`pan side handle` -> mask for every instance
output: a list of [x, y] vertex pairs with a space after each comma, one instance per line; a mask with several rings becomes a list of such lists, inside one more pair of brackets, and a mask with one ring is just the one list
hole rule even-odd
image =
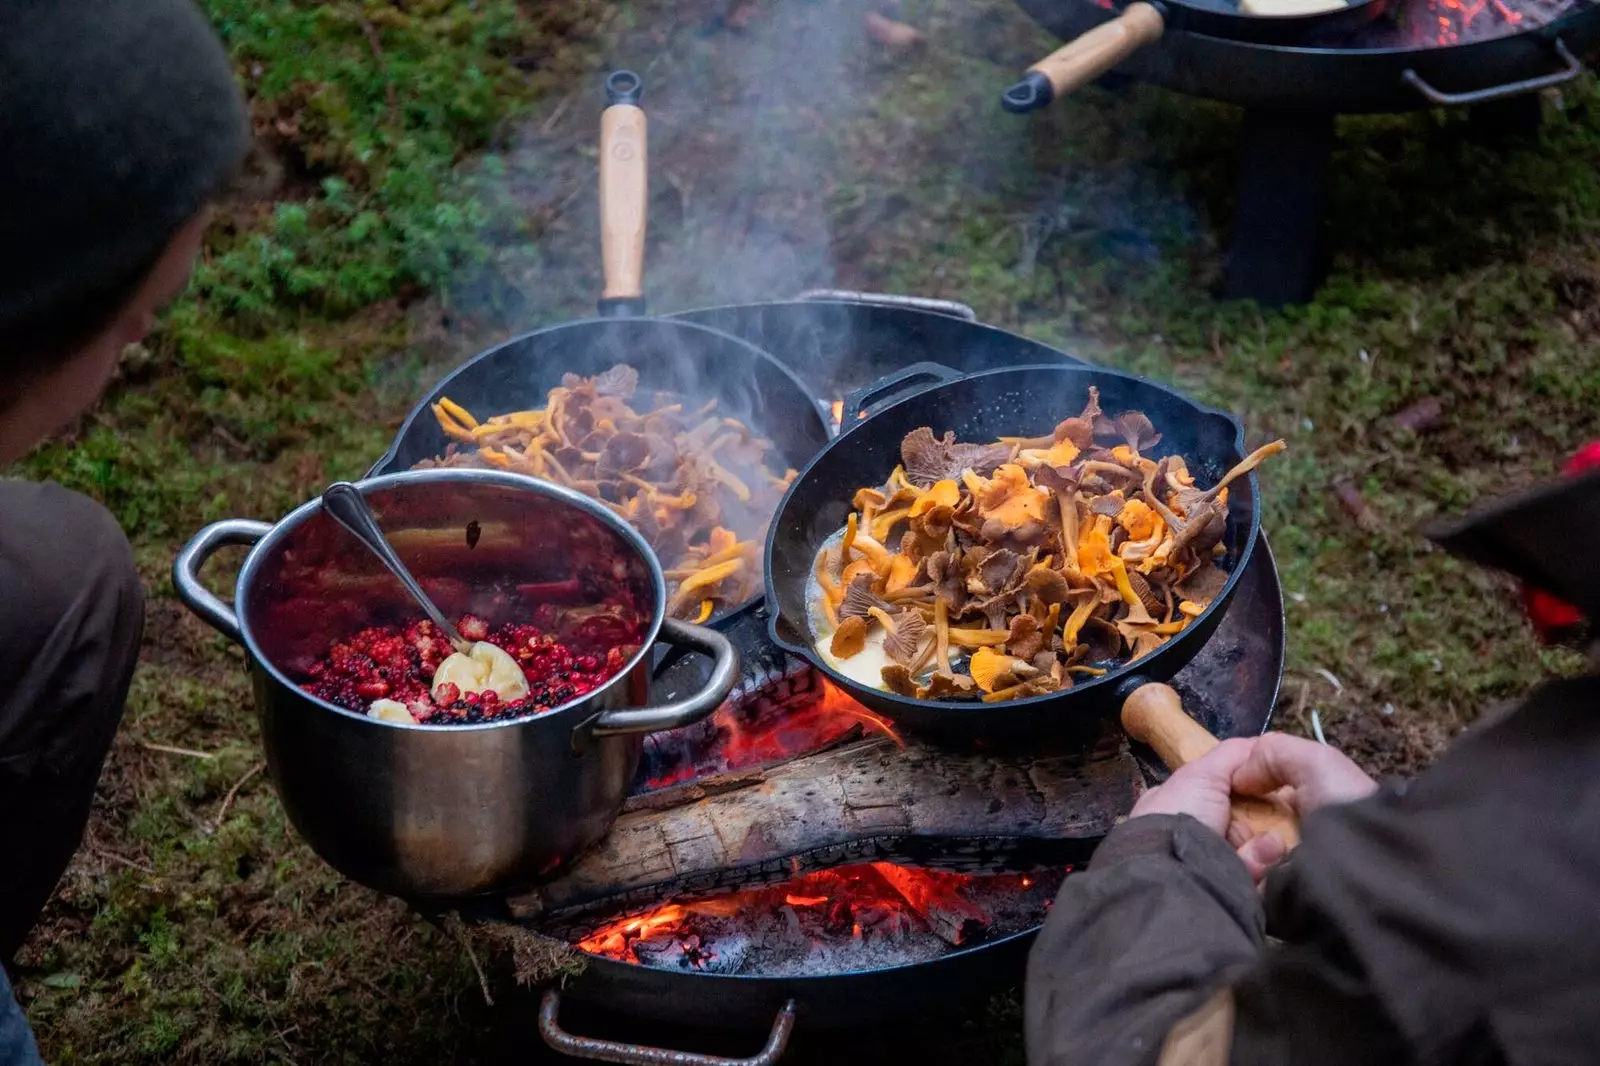
[[1025, 77], [1002, 95], [1002, 107], [1013, 113], [1026, 113], [1049, 106], [1055, 100], [1078, 89], [1108, 72], [1141, 48], [1160, 39], [1165, 29], [1165, 20], [1160, 10], [1152, 3], [1137, 0], [1130, 4], [1115, 18], [1096, 26], [1030, 67]]
[[552, 988], [543, 996], [539, 1016], [539, 1027], [541, 1035], [549, 1047], [564, 1055], [623, 1066], [774, 1066], [785, 1052], [796, 1019], [796, 1003], [790, 999], [777, 1015], [765, 1046], [755, 1056], [737, 1059], [635, 1045], [577, 1036], [562, 1029], [559, 1024], [560, 992]]
[[1443, 107], [1472, 105], [1501, 100], [1536, 92], [1562, 84], [1579, 76], [1584, 70], [1583, 63], [1571, 53], [1561, 38], [1557, 37], [1553, 42], [1553, 50], [1565, 65], [1563, 69], [1555, 73], [1480, 90], [1461, 93], [1448, 93], [1435, 88], [1413, 69], [1406, 69], [1401, 76], [1403, 81], [1414, 88], [1432, 104]]

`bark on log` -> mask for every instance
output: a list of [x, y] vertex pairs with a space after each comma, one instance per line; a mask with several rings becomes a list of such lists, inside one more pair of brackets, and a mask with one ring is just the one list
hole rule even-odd
[[560, 912], [562, 916], [780, 881], [806, 871], [858, 861], [895, 859], [966, 870], [1001, 869], [1011, 862], [1080, 863], [1141, 794], [1144, 779], [1119, 730], [1110, 729], [1089, 752], [1034, 758], [953, 755], [909, 740], [903, 751], [886, 737], [809, 755], [770, 769], [703, 779], [652, 795], [623, 814], [608, 837], [561, 878], [508, 901], [515, 917], [531, 919]]

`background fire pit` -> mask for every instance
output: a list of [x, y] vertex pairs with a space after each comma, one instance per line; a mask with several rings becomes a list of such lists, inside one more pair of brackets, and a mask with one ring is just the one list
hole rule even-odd
[[[1166, 33], [1159, 43], [1136, 52], [1116, 73], [1181, 92], [1244, 107], [1237, 203], [1223, 294], [1274, 305], [1311, 300], [1325, 268], [1322, 234], [1336, 114], [1389, 113], [1432, 107], [1498, 106], [1497, 123], [1534, 129], [1539, 122], [1540, 91], [1575, 79], [1584, 69], [1579, 59], [1600, 44], [1600, 5], [1587, 0], [1393, 0], [1384, 19], [1295, 47], [1240, 42], [1183, 32]], [[1111, 0], [1017, 0], [1030, 17], [1065, 40], [1076, 37], [1111, 17]]]

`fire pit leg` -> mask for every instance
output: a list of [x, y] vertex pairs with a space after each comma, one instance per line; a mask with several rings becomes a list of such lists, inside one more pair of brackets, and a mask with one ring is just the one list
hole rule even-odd
[[539, 1017], [540, 1032], [548, 1046], [560, 1053], [573, 1057], [628, 1066], [774, 1066], [785, 1052], [795, 1023], [796, 1003], [790, 999], [778, 1013], [766, 1044], [758, 1054], [750, 1058], [737, 1059], [635, 1045], [577, 1036], [566, 1032], [559, 1025], [560, 992], [552, 987], [543, 997]]
[[1223, 296], [1230, 299], [1252, 299], [1268, 308], [1311, 301], [1325, 269], [1322, 233], [1329, 182], [1329, 163], [1334, 140], [1333, 114], [1286, 114], [1246, 111], [1242, 130], [1241, 161], [1233, 235], [1227, 262]]

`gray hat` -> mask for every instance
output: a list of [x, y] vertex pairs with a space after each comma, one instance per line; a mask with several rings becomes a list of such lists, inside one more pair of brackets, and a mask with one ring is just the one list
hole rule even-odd
[[3, 0], [0, 4], [0, 334], [71, 313], [83, 298], [133, 281], [154, 261], [176, 231], [225, 186], [250, 144], [248, 116], [225, 51], [209, 23], [190, 0]]

